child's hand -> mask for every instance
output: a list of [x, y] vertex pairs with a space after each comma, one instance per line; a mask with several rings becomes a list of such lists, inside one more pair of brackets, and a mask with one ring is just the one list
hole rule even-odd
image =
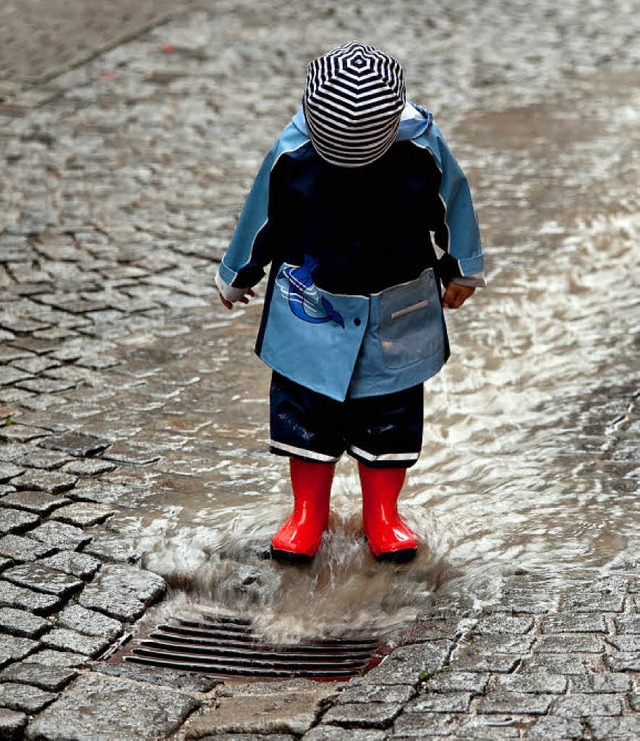
[[246, 293], [233, 301], [229, 300], [223, 296], [223, 295], [220, 291], [219, 296], [222, 303], [228, 310], [232, 309], [235, 302], [239, 302], [244, 304], [248, 304], [251, 297], [255, 297], [255, 292], [251, 289], [241, 289], [246, 291]]
[[444, 308], [451, 308], [455, 309], [460, 307], [475, 291], [474, 287], [458, 284], [452, 281], [447, 285], [442, 301]]

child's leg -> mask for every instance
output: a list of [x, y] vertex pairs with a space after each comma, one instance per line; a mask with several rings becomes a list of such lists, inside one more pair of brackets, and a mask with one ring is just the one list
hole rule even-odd
[[336, 462], [345, 450], [345, 442], [341, 431], [343, 404], [302, 387], [274, 372], [271, 385], [270, 406], [271, 452], [290, 457], [290, 471], [294, 500], [293, 514], [274, 536], [271, 549], [273, 557], [283, 561], [296, 562], [308, 561], [316, 553], [328, 521], [330, 493]]
[[358, 460], [363, 500], [363, 526], [370, 547], [375, 556], [384, 560], [405, 561], [415, 556], [418, 543], [416, 536], [397, 514], [397, 500], [405, 480], [406, 470], [417, 462], [421, 449], [423, 425], [423, 388], [420, 384], [398, 392], [379, 396], [358, 398], [350, 400], [347, 418], [349, 422], [347, 437], [349, 442], [348, 452]]
[[294, 499], [294, 508], [293, 513], [273, 538], [271, 548], [272, 556], [279, 560], [298, 562], [306, 561], [314, 556], [320, 544], [322, 535], [328, 524], [330, 493], [335, 467], [334, 463], [318, 463], [290, 458], [290, 470]]
[[417, 537], [400, 517], [397, 511], [397, 500], [405, 480], [406, 468], [376, 468], [370, 467], [359, 461], [358, 466], [362, 490], [363, 504], [363, 525], [369, 546], [374, 555], [379, 559], [400, 562], [408, 561], [416, 555], [418, 542]]

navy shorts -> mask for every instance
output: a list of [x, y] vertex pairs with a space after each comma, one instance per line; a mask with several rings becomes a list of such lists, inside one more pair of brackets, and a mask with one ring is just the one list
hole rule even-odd
[[340, 402], [306, 388], [274, 372], [272, 376], [270, 403], [271, 452], [280, 455], [291, 456], [311, 461], [331, 463], [337, 461], [344, 452], [372, 467], [387, 468], [408, 468], [417, 462], [421, 450], [423, 426], [423, 384], [390, 394], [351, 399]]

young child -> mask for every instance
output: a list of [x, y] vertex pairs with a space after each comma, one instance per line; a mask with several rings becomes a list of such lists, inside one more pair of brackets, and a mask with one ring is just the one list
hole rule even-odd
[[370, 549], [379, 560], [405, 561], [417, 554], [418, 538], [397, 514], [397, 501], [407, 471], [420, 457], [423, 422], [423, 382], [439, 371], [450, 355], [442, 307], [457, 308], [484, 282], [480, 235], [467, 181], [428, 110], [407, 102], [402, 65], [378, 49], [355, 42], [334, 49], [309, 64], [302, 106], [280, 135], [258, 173], [216, 277], [222, 303], [230, 310], [235, 302], [247, 303], [267, 264], [271, 263], [256, 353], [273, 371], [270, 396], [271, 453], [289, 456], [294, 512], [272, 539], [272, 557], [300, 563], [314, 557], [328, 523], [330, 492], [336, 462], [345, 451], [358, 460], [363, 502], [363, 527]]

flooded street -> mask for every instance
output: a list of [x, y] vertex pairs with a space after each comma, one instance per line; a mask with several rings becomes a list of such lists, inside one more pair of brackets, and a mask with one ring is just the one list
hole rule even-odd
[[[91, 264], [88, 275], [57, 262], [51, 275], [66, 278], [35, 309], [74, 300], [87, 315], [45, 339], [62, 342], [61, 363], [87, 354], [93, 362], [74, 370], [75, 388], [35, 406], [37, 424], [106, 438], [117, 470], [99, 481], [82, 481], [78, 496], [119, 510], [103, 527], [104, 552], [123, 563], [136, 551], [145, 567], [164, 576], [172, 589], [163, 612], [189, 611], [191, 605], [250, 614], [265, 632], [282, 638], [366, 628], [395, 639], [405, 626], [434, 605], [477, 607], [499, 598], [505, 576], [531, 573], [555, 588], [621, 568], [640, 551], [637, 383], [640, 376], [638, 246], [640, 227], [640, 35], [632, 2], [602, 4], [457, 3], [432, 14], [419, 3], [400, 2], [393, 16], [379, 3], [333, 9], [316, 4], [255, 3], [251, 8], [226, 0], [215, 5], [215, 23], [203, 12], [178, 17], [52, 81], [57, 97], [43, 88], [28, 93], [53, 102], [29, 113], [30, 136], [16, 134], [9, 156], [15, 173], [2, 216], [4, 227], [33, 235], [51, 223]], [[341, 460], [334, 485], [330, 529], [312, 566], [286, 567], [265, 558], [271, 537], [291, 508], [286, 461], [268, 454], [268, 371], [252, 354], [261, 308], [261, 295], [247, 308], [226, 312], [213, 293], [213, 268], [229, 240], [238, 211], [264, 153], [298, 105], [306, 63], [314, 56], [353, 37], [382, 47], [405, 63], [410, 98], [430, 108], [470, 179], [487, 255], [489, 287], [448, 317], [453, 356], [442, 373], [425, 384], [425, 439], [422, 457], [410, 473], [399, 507], [424, 542], [416, 561], [402, 566], [379, 564], [370, 556], [361, 531], [360, 492], [353, 460]], [[27, 286], [42, 279], [14, 269]], [[43, 192], [38, 175], [45, 167], [50, 190]], [[49, 232], [38, 236], [43, 263]]]
[[355, 465], [346, 458], [340, 462], [333, 492], [331, 528], [313, 565], [307, 568], [282, 566], [263, 559], [271, 536], [290, 510], [286, 462], [267, 455], [268, 373], [250, 353], [261, 307], [255, 305], [227, 316], [216, 307], [217, 322], [208, 320], [204, 311], [190, 317], [188, 369], [204, 379], [181, 390], [179, 414], [204, 426], [179, 451], [162, 453], [179, 479], [149, 473], [154, 494], [144, 506], [144, 513], [122, 522], [126, 532], [145, 534], [137, 541], [146, 565], [195, 600], [257, 615], [260, 624], [283, 635], [366, 626], [385, 632], [412, 620], [434, 600], [477, 606], [498, 597], [504, 575], [536, 573], [558, 587], [617, 568], [639, 550], [638, 463], [631, 455], [640, 430], [631, 413], [638, 394], [640, 304], [638, 282], [640, 91], [633, 76], [593, 76], [546, 103], [495, 112], [473, 111], [453, 132], [473, 184], [489, 260], [489, 287], [448, 318], [454, 354], [444, 372], [426, 384], [425, 444], [422, 457], [410, 474], [400, 507], [425, 542], [416, 562], [402, 567], [377, 564], [368, 553], [361, 532], [359, 490]]

